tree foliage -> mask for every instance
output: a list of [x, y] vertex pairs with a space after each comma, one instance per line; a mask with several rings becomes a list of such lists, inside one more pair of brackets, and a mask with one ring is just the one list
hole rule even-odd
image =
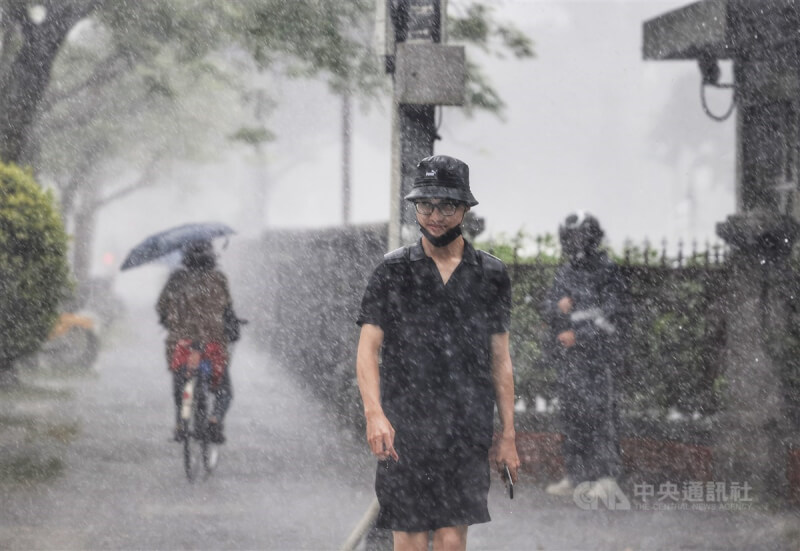
[[[0, 0], [0, 159], [32, 164], [39, 180], [56, 188], [65, 222], [76, 237], [73, 261], [79, 280], [89, 268], [77, 266], [89, 255], [77, 248], [90, 246], [92, 221], [96, 210], [137, 190], [159, 182], [158, 176], [174, 159], [209, 159], [233, 141], [256, 143], [278, 138], [260, 119], [255, 126], [248, 118], [247, 88], [254, 73], [268, 71], [284, 77], [311, 77], [325, 79], [333, 91], [378, 96], [388, 83], [372, 47], [373, 0], [238, 0], [232, 3], [207, 0]], [[513, 27], [495, 21], [491, 10], [478, 1], [451, 2], [452, 38], [494, 53], [509, 52], [518, 57], [532, 56], [530, 41]], [[467, 111], [483, 108], [500, 113], [503, 102], [476, 64], [469, 63]]]
[[368, 93], [380, 88], [381, 80], [378, 64], [370, 43], [374, 2], [370, 0], [299, 0], [292, 2], [284, 2], [280, 0], [269, 0], [257, 3], [253, 10], [252, 22], [247, 25], [248, 46], [260, 66], [269, 66], [280, 64], [286, 66], [288, 73], [297, 76], [326, 75], [333, 90], [340, 91], [344, 89]]
[[42, 191], [30, 174], [15, 166], [0, 163], [0, 313], [0, 370], [9, 370], [13, 361], [36, 350], [47, 336], [58, 314], [58, 306], [68, 287], [68, 269], [66, 259], [67, 238], [51, 193]]
[[[374, 3], [370, 0], [240, 0], [236, 2], [217, 2], [213, 0], [151, 0], [142, 3], [125, 0], [0, 0], [0, 159], [30, 162], [37, 148], [29, 132], [43, 101], [45, 113], [59, 102], [75, 107], [107, 84], [138, 72], [140, 83], [151, 93], [178, 100], [172, 79], [187, 69], [217, 71], [221, 65], [209, 61], [210, 54], [221, 54], [234, 64], [246, 56], [262, 68], [279, 66], [285, 74], [295, 76], [323, 75], [335, 90], [349, 89], [368, 94], [380, 88], [384, 79], [371, 44]], [[533, 56], [532, 41], [511, 24], [496, 21], [491, 8], [479, 1], [451, 2], [450, 33], [452, 40], [468, 43], [500, 56], [508, 52], [520, 59]], [[476, 63], [469, 62], [467, 110], [478, 108], [499, 111], [503, 103]], [[93, 24], [101, 31], [93, 48], [69, 48], [77, 27]], [[55, 75], [61, 62], [73, 69], [68, 85]], [[164, 58], [172, 58], [176, 64], [165, 67]], [[124, 102], [119, 107], [123, 113], [127, 107]]]
[[[0, 105], [4, 92], [20, 86], [19, 71], [12, 70], [15, 64], [32, 65], [41, 70], [39, 92], [26, 95], [27, 102], [6, 102], [5, 111], [27, 111], [0, 119], [0, 157], [32, 163], [40, 179], [57, 189], [63, 215], [76, 235], [74, 263], [88, 255], [77, 250], [88, 245], [95, 210], [159, 180], [158, 175], [175, 159], [205, 160], [218, 154], [232, 140], [266, 139], [272, 135], [266, 127], [245, 127], [242, 105], [248, 78], [255, 70], [272, 70], [288, 76], [324, 75], [334, 88], [351, 87], [364, 91], [379, 85], [372, 55], [368, 55], [363, 30], [366, 2], [358, 0], [343, 3], [300, 0], [291, 3], [244, 0], [232, 4], [205, 0], [155, 0], [137, 3], [124, 0], [62, 0], [57, 8], [46, 4], [44, 19], [35, 24], [31, 8], [36, 2], [0, 1], [0, 56]], [[47, 57], [21, 59], [25, 43], [35, 41], [28, 28], [38, 29], [37, 36], [48, 33], [53, 46]], [[53, 18], [64, 18], [66, 13], [76, 15], [59, 22], [59, 29], [70, 27], [67, 33], [55, 36]]]
[[[54, 103], [65, 102], [74, 107], [107, 84], [137, 74], [141, 83], [152, 93], [167, 97], [175, 91], [173, 79], [190, 70], [219, 71], [220, 65], [209, 58], [214, 54], [227, 58], [229, 66], [241, 61], [243, 56], [250, 56], [262, 67], [281, 65], [289, 75], [326, 73], [334, 86], [341, 86], [345, 76], [358, 89], [365, 89], [377, 83], [375, 67], [364, 41], [364, 14], [369, 13], [367, 0], [334, 1], [330, 0], [258, 1], [218, 2], [211, 0], [150, 0], [146, 3], [124, 0], [56, 0], [41, 2], [18, 0], [0, 0], [0, 157], [12, 161], [30, 160], [36, 149], [29, 132], [42, 103], [48, 108]], [[101, 31], [93, 49], [79, 48], [67, 52], [78, 25], [94, 25]], [[62, 59], [75, 70], [68, 86], [56, 79], [57, 90], [51, 90], [52, 79]], [[43, 6], [43, 18], [37, 21], [32, 8], [39, 5]], [[169, 56], [176, 62], [167, 68], [163, 62]], [[118, 106], [122, 112], [128, 107], [124, 103]]]
[[[462, 43], [480, 50], [485, 53], [501, 58], [509, 54], [518, 59], [526, 59], [535, 57], [533, 41], [512, 23], [498, 20], [495, 16], [492, 6], [482, 2], [452, 2], [448, 20], [448, 41], [456, 43]], [[464, 108], [467, 114], [471, 114], [477, 110], [482, 110], [501, 115], [505, 105], [500, 94], [492, 85], [482, 66], [468, 57], [467, 62], [467, 90]]]

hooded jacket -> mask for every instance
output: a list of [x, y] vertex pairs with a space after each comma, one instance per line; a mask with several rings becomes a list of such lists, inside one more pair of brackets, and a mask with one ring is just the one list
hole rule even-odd
[[173, 345], [180, 339], [196, 340], [204, 343], [215, 342], [222, 344], [227, 343], [224, 330], [224, 314], [226, 307], [231, 306], [232, 302], [227, 279], [223, 273], [216, 269], [181, 268], [171, 274], [159, 298], [157, 306], [160, 322], [169, 332], [167, 342]]
[[[628, 328], [626, 292], [626, 286], [619, 268], [603, 251], [578, 261], [568, 261], [558, 268], [553, 283], [541, 305], [541, 315], [551, 330], [552, 336], [551, 343], [555, 343], [555, 338], [561, 331], [574, 330], [576, 337], [575, 353], [583, 352], [593, 356], [599, 353], [616, 355], [624, 343]], [[558, 307], [559, 300], [566, 296], [573, 300], [573, 310], [567, 314], [563, 314]]]

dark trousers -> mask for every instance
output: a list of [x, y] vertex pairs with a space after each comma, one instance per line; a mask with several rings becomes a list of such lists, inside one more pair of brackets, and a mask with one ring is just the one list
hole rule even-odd
[[562, 448], [567, 474], [574, 483], [596, 480], [603, 477], [617, 477], [620, 473], [620, 467], [618, 433], [618, 419], [613, 380], [610, 370], [596, 360], [592, 361], [587, 359], [575, 358], [566, 365], [561, 377], [560, 408], [562, 428], [564, 439]]
[[[230, 369], [226, 367], [219, 383], [216, 387], [211, 388], [211, 393], [214, 397], [214, 402], [212, 414], [217, 419], [219, 423], [223, 422], [225, 414], [229, 408], [233, 398], [232, 386], [230, 376]], [[186, 382], [185, 370], [173, 371], [173, 395], [175, 403], [176, 423], [180, 423], [180, 412], [182, 401], [182, 396], [183, 388]]]

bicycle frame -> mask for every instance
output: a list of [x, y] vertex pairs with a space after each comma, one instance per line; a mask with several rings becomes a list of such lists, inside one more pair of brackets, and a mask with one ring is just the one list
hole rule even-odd
[[[209, 441], [208, 426], [208, 410], [209, 406], [208, 391], [208, 384], [211, 369], [209, 360], [202, 360], [199, 367], [185, 382], [182, 393], [181, 413], [184, 465], [187, 478], [191, 481], [195, 479], [199, 465], [199, 457], [201, 457], [207, 478], [215, 466], [218, 455], [217, 447]], [[199, 449], [194, 449], [199, 444]]]

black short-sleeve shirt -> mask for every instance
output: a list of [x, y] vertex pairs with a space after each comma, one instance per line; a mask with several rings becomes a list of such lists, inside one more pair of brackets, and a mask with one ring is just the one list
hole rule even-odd
[[466, 441], [489, 448], [493, 432], [494, 390], [491, 373], [491, 334], [508, 332], [510, 324], [511, 296], [510, 282], [505, 266], [500, 260], [465, 243], [462, 260], [445, 285], [433, 260], [427, 256], [419, 242], [388, 254], [372, 274], [363, 298], [357, 323], [378, 325], [384, 332], [381, 365], [381, 401], [383, 409], [396, 431], [396, 442], [399, 447], [449, 447], [455, 440]]

